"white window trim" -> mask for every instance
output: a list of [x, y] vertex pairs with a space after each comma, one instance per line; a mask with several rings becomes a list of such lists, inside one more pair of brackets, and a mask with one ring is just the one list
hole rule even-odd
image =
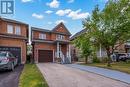
[[40, 33], [39, 35], [39, 39], [46, 39], [46, 34], [44, 33]]
[[15, 34], [20, 35], [21, 35], [21, 27], [19, 26], [15, 26]]
[[13, 25], [9, 24], [7, 26], [7, 33], [12, 34], [13, 34]]
[[65, 36], [60, 34], [58, 34], [56, 38], [58, 40], [64, 40], [65, 38]]

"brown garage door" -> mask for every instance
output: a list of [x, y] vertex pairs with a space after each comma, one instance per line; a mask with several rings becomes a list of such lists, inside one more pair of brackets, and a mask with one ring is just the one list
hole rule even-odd
[[40, 62], [53, 62], [53, 51], [51, 50], [39, 50], [38, 53], [39, 58], [38, 56], [39, 59], [37, 60]]

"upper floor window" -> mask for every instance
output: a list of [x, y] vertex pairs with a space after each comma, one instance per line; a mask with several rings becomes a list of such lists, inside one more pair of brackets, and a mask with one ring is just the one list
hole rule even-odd
[[40, 33], [39, 35], [39, 39], [46, 39], [46, 34]]
[[13, 25], [7, 25], [7, 33], [13, 34]]
[[64, 40], [65, 39], [64, 35], [57, 35], [57, 40]]
[[21, 30], [20, 26], [15, 26], [15, 34], [20, 35], [21, 35]]

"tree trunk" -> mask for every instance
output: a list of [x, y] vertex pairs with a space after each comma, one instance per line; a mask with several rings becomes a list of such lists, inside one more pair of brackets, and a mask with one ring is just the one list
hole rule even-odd
[[111, 67], [111, 57], [109, 55], [108, 59], [108, 63], [107, 66], [110, 67]]
[[88, 57], [85, 57], [85, 62], [87, 65], [88, 61]]
[[110, 48], [107, 48], [107, 52], [108, 60], [107, 66], [110, 67], [111, 67], [111, 57]]

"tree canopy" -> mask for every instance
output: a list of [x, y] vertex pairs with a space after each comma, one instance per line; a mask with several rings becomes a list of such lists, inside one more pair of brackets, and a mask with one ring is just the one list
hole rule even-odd
[[[115, 46], [117, 42], [121, 42], [119, 43], [122, 44], [126, 42], [126, 41], [130, 39], [130, 1], [128, 0], [109, 0], [106, 4], [103, 10], [100, 10], [98, 7], [98, 5], [96, 6], [92, 13], [92, 16], [88, 18], [83, 21], [84, 28], [88, 30], [86, 31], [89, 32], [85, 34], [89, 34], [91, 39], [92, 37], [94, 40], [94, 44], [98, 46], [100, 44], [105, 48], [110, 62], [110, 57], [111, 53], [113, 53]], [[83, 36], [81, 37], [80, 37], [79, 41], [84, 40], [82, 44], [83, 50], [85, 49], [85, 45], [89, 43], [88, 40], [86, 40], [86, 42], [84, 42], [85, 40], [84, 39], [89, 39]]]
[[88, 36], [85, 32], [85, 34], [83, 34], [76, 38], [74, 41], [75, 46], [79, 48], [80, 51], [81, 49], [81, 56], [84, 57], [85, 57], [86, 61], [87, 64], [88, 57], [88, 55], [89, 57], [92, 52], [92, 46], [91, 48], [92, 45], [90, 41], [90, 39], [89, 34]]

